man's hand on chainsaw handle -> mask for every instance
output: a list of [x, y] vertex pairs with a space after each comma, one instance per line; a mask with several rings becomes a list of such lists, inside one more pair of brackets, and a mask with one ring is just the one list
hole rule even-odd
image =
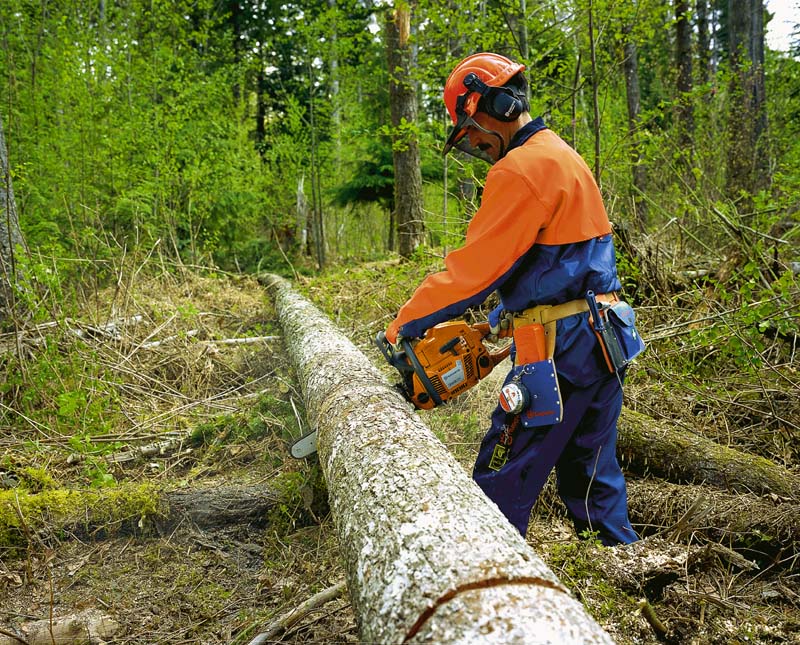
[[396, 319], [387, 327], [385, 332], [385, 336], [388, 341], [395, 347], [399, 346], [401, 338], [399, 334], [399, 326]]
[[399, 327], [394, 320], [385, 331], [385, 336], [388, 342], [398, 351], [402, 349], [401, 346], [402, 340], [407, 339], [399, 333]]
[[505, 311], [503, 305], [501, 304], [491, 311], [488, 316], [488, 320], [490, 328], [489, 336], [490, 340], [495, 341], [499, 337], [505, 336], [504, 332], [508, 330], [511, 325], [512, 315], [508, 312]]

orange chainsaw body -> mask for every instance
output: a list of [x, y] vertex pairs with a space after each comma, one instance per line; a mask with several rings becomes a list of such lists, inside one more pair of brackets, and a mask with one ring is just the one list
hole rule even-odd
[[406, 357], [414, 369], [405, 378], [406, 397], [419, 409], [430, 409], [459, 395], [474, 386], [491, 372], [493, 368], [509, 354], [510, 347], [493, 352], [486, 347], [484, 340], [489, 333], [489, 323], [470, 325], [463, 321], [457, 320], [439, 324], [427, 330], [423, 338], [405, 348], [408, 355], [410, 346], [412, 355]]

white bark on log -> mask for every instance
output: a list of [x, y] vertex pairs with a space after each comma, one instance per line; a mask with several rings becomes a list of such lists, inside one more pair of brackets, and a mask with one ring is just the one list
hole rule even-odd
[[294, 292], [288, 282], [276, 276], [268, 276], [278, 314], [305, 399], [309, 423], [317, 429], [320, 462], [328, 484], [330, 503], [347, 574], [349, 592], [362, 641], [381, 643], [424, 642], [471, 643], [611, 643], [611, 639], [586, 612], [461, 467], [369, 360], [309, 302]]
[[29, 645], [101, 645], [108, 642], [119, 632], [120, 626], [110, 617], [95, 609], [88, 609], [78, 613], [63, 617], [55, 617], [51, 620], [45, 619], [22, 625], [23, 636], [15, 637], [9, 632], [4, 631], [0, 638], [0, 645], [15, 645], [22, 643]]

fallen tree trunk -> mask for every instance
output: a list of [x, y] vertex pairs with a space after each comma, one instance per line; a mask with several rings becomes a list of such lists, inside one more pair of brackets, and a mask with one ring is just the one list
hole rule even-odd
[[347, 574], [349, 592], [362, 641], [397, 644], [405, 641], [459, 642], [510, 642], [607, 643], [612, 642], [470, 478], [403, 399], [354, 345], [281, 277], [267, 277], [290, 354], [303, 391], [310, 424], [317, 429], [319, 457], [327, 481], [331, 507]]
[[184, 523], [207, 531], [233, 525], [249, 524], [264, 527], [270, 510], [283, 500], [279, 493], [264, 486], [219, 487], [162, 493], [152, 485], [124, 484], [113, 488], [77, 490], [56, 489], [33, 493], [22, 491], [0, 491], [0, 548], [20, 547], [51, 534], [68, 532], [83, 538], [105, 537], [109, 535], [139, 532], [153, 527], [162, 532], [167, 532]]
[[269, 512], [284, 500], [278, 492], [263, 485], [256, 486], [230, 486], [167, 492], [165, 499], [169, 511], [165, 518], [157, 522], [159, 529], [171, 528], [183, 521], [188, 521], [198, 528], [205, 530], [217, 529], [248, 524], [258, 527], [267, 525]]
[[701, 483], [734, 492], [749, 492], [762, 495], [768, 493], [800, 502], [800, 480], [786, 469], [767, 459], [723, 446], [691, 432], [678, 430], [667, 422], [659, 421], [628, 409], [624, 409], [619, 421], [618, 453], [622, 467], [641, 475], [650, 474], [677, 483]]
[[87, 609], [75, 614], [30, 622], [22, 626], [21, 634], [17, 635], [0, 629], [0, 645], [70, 645], [98, 645], [109, 642], [120, 630], [120, 625], [109, 616], [95, 609]]
[[699, 485], [681, 485], [655, 480], [642, 481], [630, 479], [628, 483], [629, 511], [634, 524], [645, 526], [648, 533], [656, 532], [672, 540], [682, 541], [692, 535], [702, 535], [711, 540], [731, 547], [751, 558], [763, 561], [782, 553], [787, 555], [797, 553], [800, 542], [800, 505], [749, 493], [730, 493]]

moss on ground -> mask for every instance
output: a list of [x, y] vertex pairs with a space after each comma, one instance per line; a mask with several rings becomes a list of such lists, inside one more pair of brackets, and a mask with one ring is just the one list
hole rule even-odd
[[79, 490], [58, 488], [33, 492], [22, 489], [0, 490], [0, 548], [12, 549], [23, 546], [44, 534], [78, 530], [87, 533], [101, 532], [105, 534], [114, 533], [124, 526], [134, 526], [141, 529], [146, 527], [150, 521], [163, 513], [162, 501], [157, 488], [152, 483], [124, 485], [112, 488]]

